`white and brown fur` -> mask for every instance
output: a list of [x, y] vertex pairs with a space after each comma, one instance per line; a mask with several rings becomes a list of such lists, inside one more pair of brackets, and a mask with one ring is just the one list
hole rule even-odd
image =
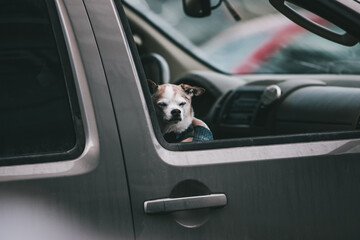
[[204, 93], [205, 89], [184, 84], [177, 85], [171, 84], [165, 84], [159, 85], [149, 80], [151, 84], [152, 88], [152, 100], [155, 107], [160, 127], [163, 134], [170, 133], [170, 132], [181, 133], [187, 129], [191, 125], [194, 118], [194, 112], [192, 107], [191, 102], [193, 96], [198, 96]]

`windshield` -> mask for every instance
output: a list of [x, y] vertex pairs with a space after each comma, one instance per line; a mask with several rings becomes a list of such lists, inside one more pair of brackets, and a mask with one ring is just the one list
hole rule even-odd
[[[305, 30], [276, 11], [267, 0], [231, 0], [233, 4], [242, 17], [241, 22], [236, 22], [229, 13], [223, 4], [211, 13], [210, 17], [200, 18], [192, 18], [185, 15], [182, 6], [182, 0], [126, 0], [126, 2], [159, 28], [168, 36], [195, 56], [211, 66], [223, 72], [235, 74], [359, 74], [360, 47], [359, 43], [351, 48], [331, 42]], [[312, 20], [331, 28], [323, 19], [315, 16], [309, 16]], [[217, 1], [213, 1], [213, 5], [217, 5]]]

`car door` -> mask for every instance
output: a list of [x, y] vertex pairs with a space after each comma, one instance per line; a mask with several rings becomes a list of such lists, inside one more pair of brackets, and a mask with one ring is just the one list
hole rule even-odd
[[360, 143], [357, 131], [346, 135], [333, 133], [328, 139], [319, 139], [314, 135], [308, 135], [304, 138], [285, 136], [263, 139], [259, 145], [251, 138], [244, 141], [216, 141], [205, 144], [171, 145], [156, 137], [156, 125], [151, 121], [153, 112], [147, 103], [150, 99], [138, 58], [120, 1], [108, 1], [84, 0], [88, 12], [105, 70], [115, 112], [127, 174], [136, 239], [327, 239], [356, 239], [360, 238], [359, 219], [360, 209], [359, 205], [360, 163]]
[[0, 28], [1, 36], [0, 57], [1, 61], [0, 74], [0, 124], [0, 240], [38, 239], [134, 239], [131, 210], [122, 152], [114, 114], [102, 64], [84, 4], [81, 0], [59, 1], [46, 0], [42, 1], [12, 0], [1, 2], [0, 13]]

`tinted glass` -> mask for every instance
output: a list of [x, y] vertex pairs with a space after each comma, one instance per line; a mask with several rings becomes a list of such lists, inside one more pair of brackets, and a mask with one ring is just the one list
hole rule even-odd
[[64, 72], [64, 68], [60, 59], [58, 44], [55, 38], [54, 31], [48, 10], [48, 4], [44, 1], [10, 0], [1, 0], [0, 5], [0, 135], [0, 157], [66, 152], [75, 148], [77, 140], [76, 136], [79, 129], [75, 129], [72, 111], [73, 105], [69, 102], [68, 85]]

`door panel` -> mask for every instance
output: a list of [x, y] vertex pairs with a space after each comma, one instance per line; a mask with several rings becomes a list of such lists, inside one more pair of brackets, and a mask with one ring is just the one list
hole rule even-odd
[[[56, 168], [50, 168], [44, 163], [5, 167], [1, 167], [2, 181], [6, 181], [4, 174], [8, 174], [10, 182], [0, 182], [0, 239], [8, 240], [29, 239], [52, 239], [56, 240], [71, 239], [134, 239], [131, 211], [122, 153], [114, 114], [111, 107], [111, 101], [105, 77], [97, 47], [84, 5], [81, 0], [67, 0], [63, 2], [59, 0], [64, 5], [72, 26], [66, 25], [65, 38], [74, 37], [75, 45], [68, 46], [73, 51], [78, 51], [79, 57], [77, 64], [83, 65], [84, 69], [73, 68], [74, 73], [84, 70], [85, 78], [89, 86], [91, 94], [91, 102], [85, 102], [94, 106], [96, 120], [92, 123], [97, 127], [100, 141], [100, 152], [98, 165], [94, 167], [92, 172], [76, 176], [68, 176], [69, 160], [57, 163]], [[78, 170], [81, 166], [73, 162], [72, 167]], [[32, 180], [21, 180], [30, 177], [35, 177], [40, 179]], [[17, 172], [22, 172], [23, 176], [15, 176]], [[77, 95], [81, 91], [85, 89], [77, 89]], [[74, 56], [71, 56], [71, 61], [75, 61]], [[75, 77], [76, 81], [80, 80]]]
[[[86, 0], [86, 4], [104, 65], [114, 107], [121, 139], [129, 182], [136, 237], [138, 239], [298, 239], [357, 239], [360, 235], [358, 226], [360, 209], [358, 205], [359, 200], [360, 166], [357, 140], [277, 145], [253, 147], [238, 147], [210, 150], [176, 152], [164, 149], [155, 138], [133, 57], [126, 39], [123, 27], [112, 15], [116, 10], [111, 1], [100, 4], [94, 0]], [[201, 196], [208, 194], [226, 194], [227, 206], [156, 214], [145, 214], [144, 203], [149, 200]]]
[[[360, 166], [355, 156], [328, 156], [308, 158], [250, 162], [230, 164], [179, 168], [153, 163], [162, 160], [149, 158], [140, 163], [132, 158], [131, 167], [127, 162], [129, 172], [136, 172], [135, 176], [130, 177], [130, 185], [134, 209], [136, 226], [142, 226], [141, 230], [137, 229], [137, 237], [155, 236], [161, 239], [303, 239], [338, 239], [343, 237], [352, 239], [359, 236], [359, 231], [357, 226], [359, 211], [358, 203], [359, 199], [358, 188]], [[145, 200], [161, 197], [169, 197], [174, 187], [180, 182], [188, 179], [195, 179], [208, 187], [212, 193], [225, 193], [229, 204], [223, 208], [210, 210], [205, 217], [207, 221], [196, 229], [184, 228], [175, 215], [171, 214], [163, 215], [147, 215], [143, 213], [142, 205]], [[143, 167], [145, 161], [152, 161]], [[197, 226], [198, 221], [192, 226]]]

